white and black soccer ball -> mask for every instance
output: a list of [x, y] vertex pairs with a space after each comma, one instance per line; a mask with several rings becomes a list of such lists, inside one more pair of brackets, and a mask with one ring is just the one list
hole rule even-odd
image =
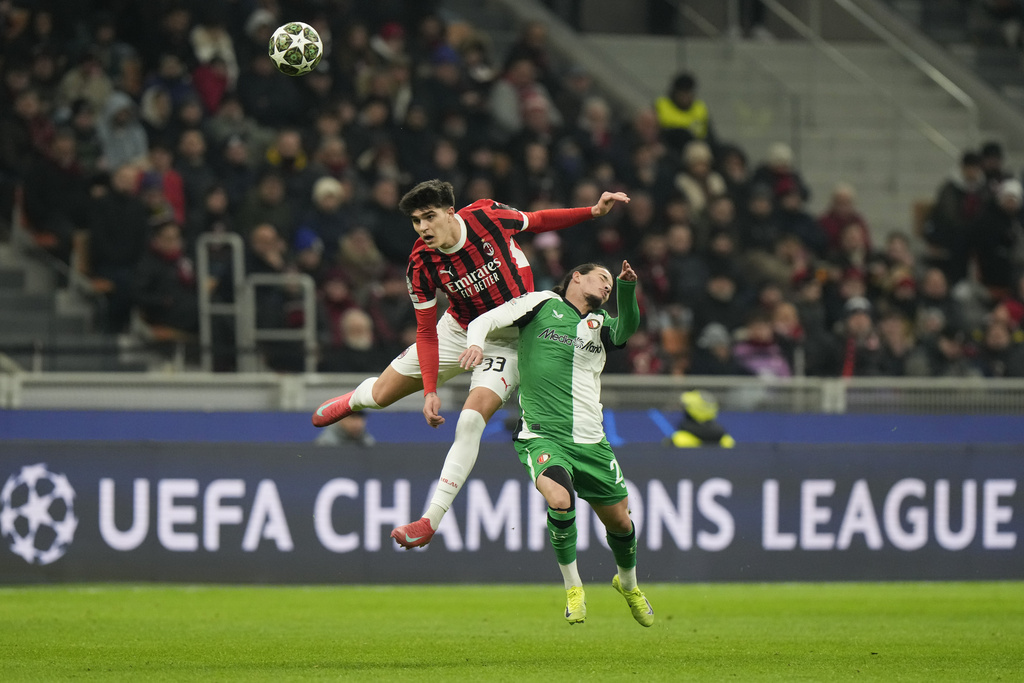
[[268, 53], [278, 70], [289, 76], [300, 76], [308, 73], [317, 67], [323, 55], [324, 48], [321, 38], [314, 28], [302, 22], [289, 22], [277, 28], [270, 38]]
[[7, 479], [0, 493], [0, 534], [7, 543], [10, 550], [30, 564], [47, 565], [63, 556], [72, 542], [78, 525], [73, 506], [75, 492], [65, 474], [51, 472], [44, 463], [21, 467], [20, 471]]

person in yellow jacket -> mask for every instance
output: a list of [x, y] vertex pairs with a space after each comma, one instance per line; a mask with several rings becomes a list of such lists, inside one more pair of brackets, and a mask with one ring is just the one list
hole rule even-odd
[[713, 150], [717, 145], [710, 119], [708, 108], [704, 101], [696, 97], [697, 82], [694, 76], [687, 72], [682, 72], [674, 78], [667, 95], [660, 96], [655, 101], [655, 109], [665, 144], [680, 153], [689, 141], [698, 140], [707, 142]]
[[683, 407], [683, 420], [678, 430], [669, 437], [673, 445], [680, 448], [686, 448], [704, 446], [719, 446], [732, 449], [736, 442], [717, 421], [718, 407], [717, 401], [710, 394], [697, 390], [682, 392], [680, 399]]

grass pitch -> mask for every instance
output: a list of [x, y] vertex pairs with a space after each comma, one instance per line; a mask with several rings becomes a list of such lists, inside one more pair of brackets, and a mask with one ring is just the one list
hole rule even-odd
[[0, 588], [0, 681], [91, 680], [294, 680], [317, 679], [394, 681], [670, 681], [863, 680], [892, 681], [1024, 681], [1024, 582], [808, 584], [651, 584], [643, 586], [657, 613], [654, 627], [644, 630], [632, 620], [625, 602], [608, 584], [587, 586], [588, 621], [571, 627], [562, 620], [564, 594], [559, 585], [262, 587], [132, 585]]

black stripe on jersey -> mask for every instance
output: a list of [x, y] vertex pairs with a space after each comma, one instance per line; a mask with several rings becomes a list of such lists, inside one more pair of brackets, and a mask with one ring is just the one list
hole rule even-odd
[[410, 282], [412, 282], [415, 288], [422, 289], [426, 293], [426, 299], [420, 303], [436, 298], [436, 291], [438, 288], [438, 282], [435, 271], [435, 265], [427, 252], [421, 250], [415, 257], [410, 259], [407, 269], [407, 276]]
[[[477, 296], [466, 297], [462, 299], [466, 307], [472, 311], [472, 320], [481, 314], [496, 307], [500, 302], [495, 301], [487, 287], [477, 292]], [[462, 264], [462, 272], [471, 273], [478, 269], [481, 264], [475, 261], [470, 251], [464, 248], [455, 254]], [[475, 249], [479, 253], [481, 245], [479, 239], [473, 239], [475, 236], [473, 232], [469, 232], [468, 237], [472, 242]]]
[[[497, 243], [497, 248], [505, 260], [518, 292], [514, 292], [501, 281], [502, 294], [507, 301], [529, 291], [519, 272], [509, 246], [509, 239], [501, 229], [491, 220], [491, 216], [480, 209], [471, 213]], [[482, 240], [476, 245], [482, 249]], [[479, 237], [470, 233], [474, 237]]]

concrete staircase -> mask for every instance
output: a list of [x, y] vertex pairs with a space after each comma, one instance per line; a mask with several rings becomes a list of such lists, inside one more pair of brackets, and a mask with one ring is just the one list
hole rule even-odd
[[[606, 34], [586, 36], [583, 40], [613, 56], [653, 98], [663, 93], [678, 70], [691, 70], [698, 78], [699, 95], [708, 102], [719, 137], [742, 145], [755, 165], [763, 159], [771, 142], [788, 141], [798, 153], [798, 163], [812, 190], [811, 211], [818, 212], [826, 205], [833, 186], [840, 181], [850, 182], [858, 189], [859, 205], [880, 239], [891, 230], [911, 230], [913, 202], [930, 198], [955, 165], [955, 158], [932, 143], [894, 110], [876, 90], [861, 83], [811, 46], [799, 41], [756, 42], [686, 38], [684, 44], [674, 38]], [[967, 111], [912, 67], [882, 45], [859, 43], [835, 44], [842, 53], [897, 98], [901, 104], [933, 126], [960, 151], [978, 142], [970, 140]], [[998, 134], [981, 131], [982, 139], [1000, 139]]]
[[11, 245], [0, 243], [0, 352], [24, 370], [41, 371], [103, 371], [138, 370], [145, 366], [137, 362], [124, 364], [122, 344], [116, 336], [100, 334], [92, 331], [92, 309], [77, 302], [68, 292], [58, 289], [54, 272]]

